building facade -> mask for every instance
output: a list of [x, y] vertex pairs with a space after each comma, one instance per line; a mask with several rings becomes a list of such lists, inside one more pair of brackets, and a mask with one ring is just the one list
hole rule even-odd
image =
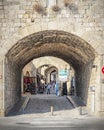
[[[24, 66], [32, 60], [44, 56], [52, 56], [57, 57], [62, 59], [72, 66], [75, 70], [76, 82], [76, 90], [77, 94], [90, 109], [97, 115], [104, 115], [104, 75], [101, 71], [104, 64], [104, 28], [104, 0], [73, 0], [71, 1], [57, 0], [2, 0], [0, 2], [0, 115], [5, 116], [8, 112], [21, 97], [21, 73]], [[92, 99], [94, 100], [92, 103]]]

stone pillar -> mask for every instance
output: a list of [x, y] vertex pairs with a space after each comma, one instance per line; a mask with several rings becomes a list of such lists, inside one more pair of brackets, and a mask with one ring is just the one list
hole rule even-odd
[[48, 73], [47, 78], [47, 83], [50, 83], [50, 73]]
[[71, 85], [69, 84], [71, 84], [69, 79], [67, 82], [67, 94], [70, 95], [70, 91]]
[[0, 60], [0, 116], [5, 116], [5, 112], [4, 99], [4, 89], [5, 91], [4, 84], [4, 61], [2, 60]]

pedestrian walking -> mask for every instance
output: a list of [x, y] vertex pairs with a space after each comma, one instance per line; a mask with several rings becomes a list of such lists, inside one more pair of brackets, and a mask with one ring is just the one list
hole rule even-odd
[[60, 83], [56, 82], [55, 87], [55, 92], [58, 97], [59, 94], [59, 84]]
[[51, 84], [48, 83], [47, 90], [47, 94], [50, 94]]

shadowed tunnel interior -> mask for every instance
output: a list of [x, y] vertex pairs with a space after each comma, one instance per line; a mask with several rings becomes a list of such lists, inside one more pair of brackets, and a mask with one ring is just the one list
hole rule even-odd
[[[57, 57], [62, 59], [68, 63], [73, 67], [75, 71], [76, 83], [76, 90], [77, 96], [78, 96], [83, 100], [86, 105], [87, 101], [87, 94], [89, 83], [90, 75], [92, 67], [92, 64], [95, 57], [95, 52], [93, 48], [85, 41], [79, 37], [69, 33], [62, 31], [53, 30], [49, 31], [43, 31], [36, 33], [30, 35], [18, 41], [8, 52], [6, 56], [5, 65], [5, 83], [6, 87], [5, 96], [5, 109], [7, 113], [19, 99], [21, 96], [21, 72], [24, 66], [32, 60], [36, 58], [42, 57], [45, 56], [52, 56]], [[8, 101], [8, 96], [12, 97]]]

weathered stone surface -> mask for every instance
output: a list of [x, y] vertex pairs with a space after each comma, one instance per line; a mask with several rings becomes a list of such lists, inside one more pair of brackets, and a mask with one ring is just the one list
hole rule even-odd
[[[77, 91], [86, 103], [86, 99], [88, 98], [88, 104], [91, 104], [91, 93], [89, 87], [95, 84], [96, 88], [95, 97], [96, 100], [95, 105], [95, 109], [96, 113], [100, 111], [104, 111], [103, 102], [99, 99], [103, 100], [104, 94], [102, 93], [100, 88], [104, 88], [104, 84], [100, 82], [102, 77], [101, 74], [101, 68], [104, 64], [100, 55], [104, 53], [104, 48], [103, 50], [104, 43], [103, 38], [104, 40], [104, 1], [102, 0], [79, 1], [74, 3], [68, 8], [63, 7], [63, 3], [59, 2], [62, 8], [60, 14], [53, 13], [49, 7], [47, 16], [42, 16], [38, 14], [33, 10], [33, 6], [38, 0], [14, 0], [16, 1], [10, 0], [5, 0], [2, 2], [0, 2], [0, 49], [0, 60], [4, 60], [6, 62], [2, 65], [4, 71], [0, 70], [1, 75], [3, 75], [3, 79], [0, 83], [0, 89], [5, 83], [5, 91], [7, 88], [9, 96], [12, 95], [11, 100], [8, 100], [8, 97], [6, 97], [6, 101], [2, 98], [6, 105], [7, 112], [15, 103], [19, 98], [19, 94], [20, 90], [18, 90], [18, 94], [12, 90], [16, 90], [17, 86], [19, 89], [21, 85], [20, 82], [20, 78], [17, 79], [16, 77], [21, 77], [20, 73], [23, 66], [33, 59], [42, 56], [53, 56], [58, 57], [62, 59], [71, 64], [74, 68], [77, 74], [77, 80], [76, 82], [78, 87]], [[97, 69], [93, 70], [91, 66], [93, 63], [97, 65]], [[4, 59], [6, 55], [7, 60]], [[100, 93], [102, 98], [99, 97]], [[19, 66], [20, 70], [17, 70]], [[91, 78], [90, 76], [91, 73]], [[5, 114], [5, 109], [4, 112]]]

